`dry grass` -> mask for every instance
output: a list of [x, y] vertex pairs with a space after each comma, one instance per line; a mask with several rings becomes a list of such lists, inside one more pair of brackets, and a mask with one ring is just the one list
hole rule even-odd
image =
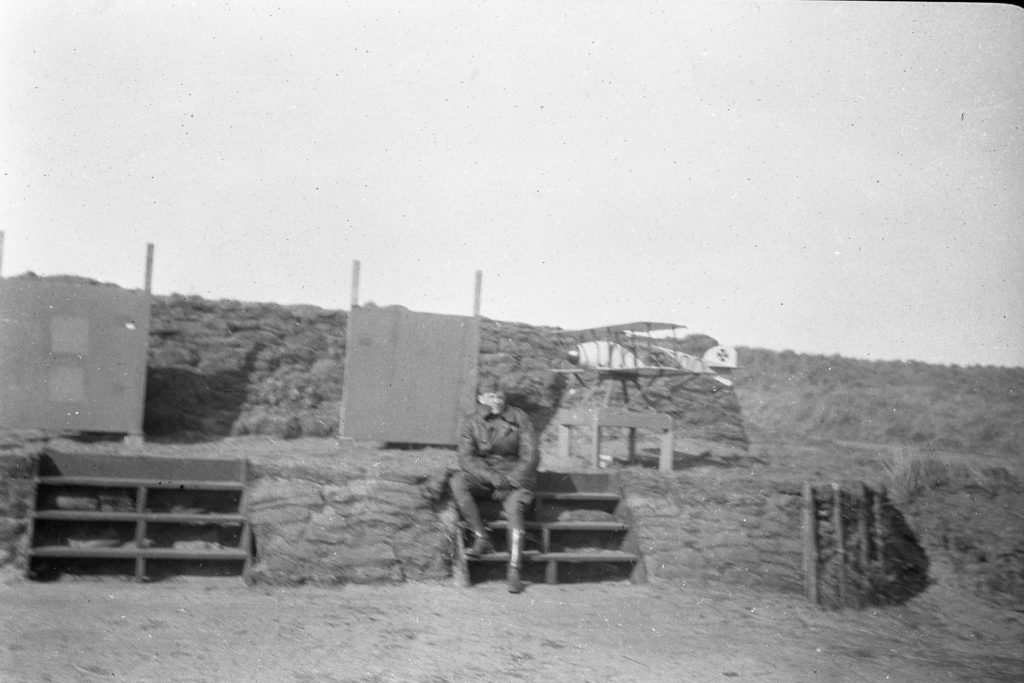
[[885, 464], [885, 472], [890, 496], [898, 503], [910, 502], [929, 492], [944, 488], [953, 491], [971, 487], [993, 489], [1001, 478], [1005, 478], [1006, 470], [964, 455], [932, 453], [900, 449]]

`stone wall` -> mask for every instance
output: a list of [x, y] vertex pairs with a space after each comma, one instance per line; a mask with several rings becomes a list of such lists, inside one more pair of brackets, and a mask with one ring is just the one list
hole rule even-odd
[[28, 539], [27, 516], [33, 495], [35, 464], [34, 456], [22, 454], [0, 454], [0, 577], [6, 574], [20, 574], [24, 571], [27, 558]]

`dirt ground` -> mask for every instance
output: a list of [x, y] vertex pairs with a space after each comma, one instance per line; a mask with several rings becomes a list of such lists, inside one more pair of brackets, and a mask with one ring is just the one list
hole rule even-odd
[[[1024, 680], [1024, 613], [994, 607], [963, 591], [943, 562], [932, 562], [930, 588], [903, 606], [834, 612], [817, 609], [796, 596], [760, 592], [720, 583], [703, 585], [689, 583], [530, 585], [522, 595], [510, 595], [500, 582], [461, 588], [452, 581], [385, 586], [301, 587], [245, 586], [239, 578], [181, 577], [139, 585], [119, 578], [67, 577], [49, 584], [0, 575], [0, 679], [3, 683], [83, 681], [325, 681], [707, 681], [731, 679], [773, 681], [1015, 681]], [[697, 459], [687, 467], [687, 476], [710, 478], [724, 486], [737, 477], [817, 478], [827, 476], [869, 480], [878, 474], [878, 454], [855, 447], [839, 453], [834, 445], [825, 449], [772, 446], [758, 449], [746, 465], [725, 467]], [[218, 442], [211, 455], [245, 447], [247, 454], [259, 453], [256, 442]], [[324, 442], [293, 445], [314, 455]]]
[[122, 681], [286, 681], [309, 682], [372, 681], [705, 681], [729, 679], [775, 681], [947, 681], [1024, 679], [1024, 614], [987, 607], [939, 582], [905, 606], [838, 613], [819, 610], [797, 598], [726, 587], [649, 584], [530, 585], [522, 595], [510, 595], [499, 582], [462, 589], [450, 583], [320, 588], [245, 587], [238, 578], [188, 577], [144, 586], [117, 579], [71, 578], [48, 584], [8, 582], [0, 586], [0, 679], [6, 682]]

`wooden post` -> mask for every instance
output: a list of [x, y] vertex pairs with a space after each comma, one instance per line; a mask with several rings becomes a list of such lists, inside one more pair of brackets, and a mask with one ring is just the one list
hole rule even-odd
[[238, 510], [243, 517], [243, 522], [241, 526], [241, 539], [240, 546], [246, 555], [243, 565], [243, 582], [247, 585], [252, 585], [251, 570], [253, 557], [252, 538], [252, 531], [250, 526], [248, 510], [249, 506], [249, 473], [247, 460], [242, 459], [239, 464], [240, 469], [239, 477], [243, 486], [240, 496]]
[[154, 245], [151, 243], [147, 243], [145, 273], [145, 290], [147, 294], [152, 293], [153, 257], [154, 259]]
[[[124, 449], [130, 451], [139, 451], [145, 443], [145, 436], [141, 429], [144, 419], [145, 403], [144, 399], [146, 379], [143, 375], [140, 391], [141, 399], [138, 405], [138, 422], [140, 430], [127, 433], [123, 437], [122, 442]], [[144, 277], [144, 290], [147, 295], [152, 295], [152, 283], [154, 252], [154, 246], [151, 242], [146, 244], [146, 257]], [[140, 558], [137, 562], [137, 579], [141, 581], [144, 570], [145, 561]], [[145, 366], [147, 352], [145, 343], [141, 349], [143, 366]], [[147, 307], [151, 302], [147, 300]]]
[[868, 506], [868, 498], [869, 492], [867, 486], [861, 481], [857, 498], [857, 543], [859, 552], [858, 565], [858, 605], [864, 607], [871, 590], [868, 571], [870, 555], [870, 538], [868, 522], [869, 511]]
[[845, 537], [842, 516], [842, 492], [840, 484], [833, 482], [832, 486], [833, 494], [833, 523], [837, 569], [837, 582], [838, 602], [840, 606], [845, 606], [846, 591], [845, 544]]
[[[350, 301], [350, 308], [346, 318], [345, 333], [345, 361], [350, 356], [352, 343], [352, 320], [354, 311], [359, 305], [359, 280], [360, 264], [359, 260], [354, 260], [352, 266]], [[348, 394], [345, 390], [343, 376], [343, 385], [342, 400], [339, 409], [339, 415], [338, 434], [339, 438], [346, 438], [345, 428], [346, 420], [346, 409]], [[347, 374], [347, 368], [342, 371]]]
[[880, 572], [884, 574], [885, 570], [885, 543], [886, 529], [884, 517], [884, 502], [886, 495], [886, 490], [884, 486], [879, 486], [874, 493], [873, 506], [873, 530], [876, 566]]
[[[553, 585], [558, 583], [558, 564], [556, 560], [547, 560], [545, 566], [545, 583]], [[546, 554], [551, 552], [551, 529], [545, 526], [542, 530], [541, 543], [541, 552]]]
[[803, 482], [802, 505], [803, 559], [804, 586], [806, 599], [815, 605], [819, 604], [817, 524], [816, 502], [813, 488], [809, 482]]
[[857, 504], [857, 526], [859, 557], [859, 564], [862, 572], [867, 568], [870, 556], [870, 543], [871, 541], [868, 528], [868, 498], [869, 492], [867, 486], [861, 481], [859, 489], [859, 494]]
[[[31, 463], [32, 475], [32, 485], [29, 491], [27, 507], [25, 535], [30, 548], [35, 545], [35, 515], [38, 505], [40, 469], [39, 458], [33, 458]], [[33, 567], [33, 561], [30, 554], [25, 564], [25, 578], [35, 578]]]
[[353, 260], [352, 273], [350, 299], [350, 313], [352, 308], [358, 307], [359, 293], [359, 285], [360, 263], [358, 260]]
[[453, 576], [457, 585], [464, 588], [471, 587], [471, 578], [469, 568], [469, 563], [465, 554], [465, 542], [463, 525], [460, 523], [456, 526], [455, 543], [456, 546], [455, 551], [456, 554], [455, 561], [452, 566]]
[[482, 271], [478, 270], [475, 273], [474, 297], [473, 316], [479, 318], [481, 310], [482, 290]]
[[670, 422], [669, 427], [663, 432], [659, 460], [659, 472], [669, 472], [673, 471], [674, 455], [674, 422]]
[[600, 411], [595, 411], [591, 420], [593, 437], [592, 445], [591, 462], [592, 466], [596, 469], [600, 467], [601, 430], [600, 417]]
[[148, 488], [140, 485], [137, 489], [136, 511], [140, 517], [136, 522], [136, 526], [134, 539], [135, 543], [135, 573], [134, 577], [136, 582], [141, 582], [145, 580], [146, 576], [146, 560], [143, 554], [144, 549], [146, 545], [147, 531], [147, 521], [141, 516], [146, 512]]
[[571, 427], [566, 424], [560, 424], [558, 430], [558, 449], [559, 457], [566, 460], [570, 455]]

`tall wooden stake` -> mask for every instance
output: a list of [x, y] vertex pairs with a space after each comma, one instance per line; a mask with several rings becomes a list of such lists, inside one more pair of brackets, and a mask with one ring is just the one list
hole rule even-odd
[[147, 243], [145, 274], [145, 290], [147, 294], [152, 293], [153, 259], [154, 261], [154, 245], [151, 243]]
[[481, 310], [482, 290], [482, 271], [478, 270], [475, 273], [473, 316], [479, 318]]
[[808, 601], [815, 605], [819, 604], [818, 565], [817, 526], [816, 504], [813, 488], [809, 482], [803, 482], [802, 509], [803, 555], [803, 567], [805, 595]]
[[358, 306], [359, 296], [359, 284], [360, 262], [355, 259], [352, 266], [351, 289], [350, 298], [350, 310]]
[[344, 376], [348, 374], [347, 360], [351, 353], [352, 335], [352, 317], [359, 304], [359, 282], [360, 264], [359, 260], [354, 260], [352, 266], [350, 301], [350, 308], [346, 318], [345, 333], [345, 366], [343, 372], [343, 385], [342, 400], [339, 409], [338, 437], [345, 438], [346, 411], [348, 394], [345, 390]]
[[884, 503], [886, 495], [886, 490], [884, 486], [879, 486], [874, 494], [873, 503], [873, 530], [875, 553], [875, 560], [876, 566], [880, 572], [884, 574], [885, 570], [885, 543], [886, 529], [884, 517]]
[[869, 492], [867, 486], [861, 481], [857, 506], [857, 527], [858, 539], [859, 561], [861, 572], [865, 571], [868, 565], [870, 556], [870, 539], [868, 527], [868, 500]]
[[868, 571], [870, 551], [870, 539], [868, 523], [868, 498], [869, 492], [867, 486], [861, 481], [859, 488], [857, 504], [857, 543], [859, 552], [858, 565], [858, 572], [860, 588], [858, 592], [858, 602], [863, 608], [871, 586], [867, 580], [869, 575]]
[[836, 552], [838, 602], [840, 606], [845, 606], [846, 590], [846, 572], [845, 563], [846, 559], [844, 527], [842, 517], [842, 491], [839, 483], [832, 483], [833, 497], [833, 524]]

